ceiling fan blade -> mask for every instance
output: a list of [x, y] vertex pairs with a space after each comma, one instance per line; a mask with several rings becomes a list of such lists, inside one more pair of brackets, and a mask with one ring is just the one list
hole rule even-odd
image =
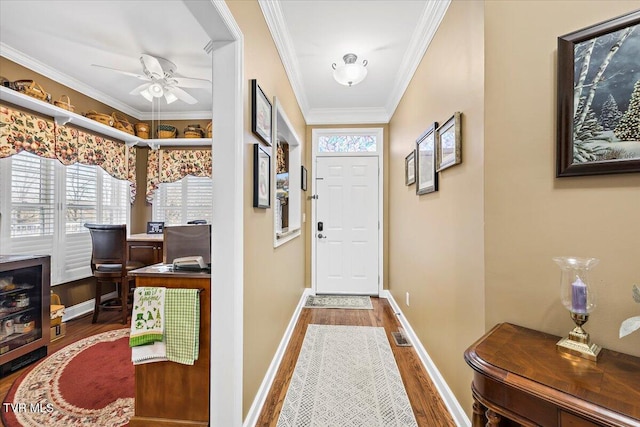
[[200, 88], [211, 89], [212, 85], [210, 80], [194, 78], [178, 77], [172, 77], [171, 80], [174, 80], [179, 87], [194, 88]]
[[95, 64], [91, 64], [92, 66], [109, 70], [122, 74], [135, 77], [142, 80], [150, 80], [144, 75], [139, 73], [135, 73], [122, 70], [104, 66]]
[[185, 91], [179, 88], [175, 87], [166, 87], [165, 90], [166, 91], [173, 94], [174, 95], [179, 99], [186, 103], [190, 104], [194, 104], [198, 102], [197, 100]]
[[159, 78], [164, 78], [165, 73], [158, 59], [150, 55], [146, 54], [141, 54], [140, 60], [142, 64], [150, 73]]
[[139, 94], [150, 86], [153, 83], [149, 82], [151, 83], [145, 83], [137, 87], [130, 92], [131, 95], [137, 95]]

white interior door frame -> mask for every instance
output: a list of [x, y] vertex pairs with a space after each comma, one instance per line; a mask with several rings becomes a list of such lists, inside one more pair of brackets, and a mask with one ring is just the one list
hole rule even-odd
[[[378, 216], [380, 225], [378, 229], [378, 273], [379, 277], [378, 286], [378, 295], [382, 295], [384, 285], [383, 280], [384, 276], [383, 247], [384, 249], [383, 232], [384, 217], [383, 213], [384, 199], [383, 195], [384, 191], [384, 167], [383, 157], [384, 149], [384, 135], [383, 128], [314, 128], [312, 131], [312, 160], [311, 183], [311, 193], [314, 197], [317, 191], [316, 180], [317, 175], [316, 161], [317, 157], [347, 157], [374, 156], [378, 157]], [[356, 152], [318, 153], [318, 141], [321, 136], [331, 136], [334, 135], [373, 135], [376, 139], [376, 152]], [[314, 295], [317, 289], [316, 266], [317, 255], [316, 250], [317, 231], [316, 228], [317, 221], [316, 214], [316, 199], [312, 198], [311, 215], [311, 288]]]
[[[212, 41], [212, 115], [215, 125], [212, 141], [214, 179], [212, 183], [214, 203], [212, 209], [212, 230], [211, 313], [210, 382], [210, 413], [209, 426], [241, 427], [243, 420], [242, 400], [243, 348], [243, 203], [244, 185], [243, 181], [244, 161], [244, 104], [246, 87], [243, 70], [243, 35], [225, 1], [182, 0], [197, 19]], [[215, 180], [215, 176], [226, 178]]]

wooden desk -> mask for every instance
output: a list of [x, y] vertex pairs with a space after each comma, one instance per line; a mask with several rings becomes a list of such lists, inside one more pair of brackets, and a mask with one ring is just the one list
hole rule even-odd
[[466, 362], [475, 370], [472, 386], [474, 400], [473, 413], [473, 426], [510, 426], [514, 425], [551, 427], [640, 426], [640, 358], [603, 349], [597, 363], [574, 356], [557, 352], [555, 346], [559, 337], [506, 323], [496, 326], [467, 350], [464, 355]]
[[203, 289], [200, 295], [200, 314], [199, 357], [192, 366], [170, 362], [155, 362], [135, 366], [135, 414], [129, 422], [129, 427], [209, 426], [210, 386], [210, 333], [211, 281], [209, 273], [191, 272], [171, 272], [168, 266], [158, 264], [131, 271], [130, 274], [136, 278], [136, 286], [142, 286], [174, 288]]
[[163, 252], [163, 234], [151, 234], [141, 233], [139, 234], [131, 234], [127, 240], [128, 252], [128, 261], [139, 262], [143, 264], [144, 266], [156, 264], [162, 262]]

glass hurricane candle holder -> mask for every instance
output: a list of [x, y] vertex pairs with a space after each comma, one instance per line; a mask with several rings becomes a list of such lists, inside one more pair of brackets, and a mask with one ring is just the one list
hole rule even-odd
[[598, 264], [599, 260], [595, 258], [561, 257], [552, 258], [561, 267], [561, 300], [564, 306], [569, 310], [576, 327], [570, 332], [568, 337], [562, 339], [556, 344], [559, 351], [579, 356], [591, 360], [596, 361], [601, 348], [598, 344], [591, 344], [589, 334], [581, 327], [588, 321], [589, 315], [596, 305], [596, 294], [589, 282], [589, 271]]

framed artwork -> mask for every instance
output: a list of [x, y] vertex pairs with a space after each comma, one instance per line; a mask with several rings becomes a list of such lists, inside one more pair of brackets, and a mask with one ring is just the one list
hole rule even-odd
[[270, 154], [259, 144], [254, 144], [254, 188], [253, 207], [262, 208], [266, 209], [270, 207], [271, 167]]
[[411, 150], [413, 151], [405, 158], [405, 185], [410, 186], [416, 182], [416, 175], [415, 150]]
[[436, 140], [436, 169], [438, 172], [462, 162], [461, 150], [461, 112], [455, 112], [453, 116], [446, 121], [443, 125], [438, 128]]
[[256, 79], [251, 79], [251, 103], [252, 107], [251, 112], [251, 125], [252, 132], [262, 140], [266, 144], [270, 146], [272, 145], [271, 129], [272, 125], [272, 106], [267, 97], [257, 83]]
[[303, 166], [305, 165], [301, 165], [301, 188], [303, 191], [307, 191], [307, 169]]
[[557, 152], [556, 177], [632, 172], [640, 172], [640, 69], [637, 65], [640, 52], [640, 10], [558, 37]]
[[416, 180], [417, 184], [416, 189], [416, 194], [420, 195], [438, 191], [438, 177], [436, 171], [436, 139], [435, 139], [438, 123], [434, 122], [416, 141]]

